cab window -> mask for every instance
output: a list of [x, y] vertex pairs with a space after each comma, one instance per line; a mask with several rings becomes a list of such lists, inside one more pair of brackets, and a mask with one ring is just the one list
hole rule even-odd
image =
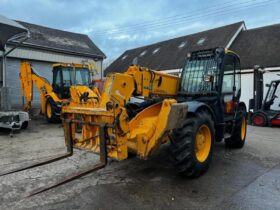
[[234, 75], [234, 57], [232, 56], [226, 56], [224, 66], [224, 75], [222, 87], [222, 92], [225, 93], [229, 92], [233, 92], [233, 87], [235, 86], [234, 84], [235, 80]]

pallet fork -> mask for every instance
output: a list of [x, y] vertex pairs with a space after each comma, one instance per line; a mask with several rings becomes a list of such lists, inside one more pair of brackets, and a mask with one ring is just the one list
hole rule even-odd
[[94, 126], [99, 127], [100, 149], [100, 158], [99, 163], [96, 164], [91, 167], [73, 175], [66, 177], [65, 179], [58, 182], [54, 184], [41, 188], [37, 189], [36, 190], [31, 192], [27, 197], [29, 197], [49, 190], [61, 185], [69, 182], [86, 175], [97, 170], [104, 168], [107, 164], [107, 160], [106, 137], [106, 129], [109, 127], [113, 127], [113, 125], [101, 123], [87, 122], [79, 120], [72, 120], [68, 118], [65, 119], [66, 129], [66, 140], [67, 152], [64, 154], [54, 157], [51, 158], [41, 162], [38, 162], [34, 164], [25, 166], [5, 172], [0, 174], [0, 176], [2, 176], [22, 171], [33, 168], [39, 166], [45, 165], [72, 156], [74, 154], [73, 149], [73, 139], [71, 134], [72, 132], [72, 125], [73, 123], [77, 123], [83, 125]]

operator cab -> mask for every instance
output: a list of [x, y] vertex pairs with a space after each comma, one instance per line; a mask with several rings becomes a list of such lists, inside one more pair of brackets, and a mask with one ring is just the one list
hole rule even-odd
[[[238, 56], [234, 52], [220, 48], [215, 48], [217, 49], [195, 52], [189, 55], [183, 70], [181, 80], [180, 94], [187, 97], [191, 100], [205, 101], [205, 99], [210, 100], [217, 100], [217, 98], [222, 98], [222, 104], [223, 108], [223, 113], [227, 113], [228, 116], [234, 113], [235, 104], [238, 102], [241, 94], [241, 78], [240, 61]], [[207, 96], [212, 96], [212, 98], [206, 97]]]
[[91, 81], [90, 78], [90, 72], [88, 67], [84, 65], [75, 64], [71, 65], [63, 64], [57, 64], [53, 66], [53, 85], [52, 83], [53, 91], [62, 99], [66, 99], [70, 98], [70, 87], [73, 86], [89, 86]]
[[[236, 110], [239, 110], [241, 91], [241, 78], [240, 59], [234, 52], [220, 48], [215, 48], [215, 49], [199, 51], [189, 54], [181, 75], [181, 83], [179, 93], [178, 101], [188, 101], [189, 110], [194, 112], [202, 106], [207, 106], [213, 112], [213, 116], [216, 116], [216, 130], [224, 130], [226, 134], [232, 132], [226, 128], [231, 128], [230, 123], [232, 123], [235, 118]], [[243, 102], [242, 105], [245, 113], [247, 108]], [[222, 133], [218, 139], [222, 138], [223, 134]]]

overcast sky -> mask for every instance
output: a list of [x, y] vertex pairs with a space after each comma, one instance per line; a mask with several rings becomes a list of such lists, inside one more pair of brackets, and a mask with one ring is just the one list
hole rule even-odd
[[197, 32], [244, 20], [248, 29], [271, 24], [280, 23], [280, 0], [236, 0], [232, 1], [228, 0], [129, 0], [58, 0], [0, 0], [0, 14], [9, 18], [69, 31], [88, 34], [95, 43], [107, 56], [111, 60], [115, 59], [126, 50], [172, 38]]

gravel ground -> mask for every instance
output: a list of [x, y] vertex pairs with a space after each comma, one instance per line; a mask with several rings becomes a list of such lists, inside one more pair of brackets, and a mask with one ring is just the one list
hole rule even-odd
[[[33, 190], [56, 182], [72, 174], [91, 166], [98, 160], [98, 156], [88, 152], [76, 150], [72, 157], [32, 169], [0, 177], [0, 209], [141, 209], [280, 209], [280, 128], [261, 128], [248, 126], [247, 141], [246, 146], [240, 150], [232, 150], [225, 148], [224, 143], [217, 143], [215, 147], [215, 155], [211, 166], [208, 172], [198, 179], [189, 179], [178, 176], [168, 159], [168, 145], [163, 146], [155, 155], [148, 160], [140, 160], [133, 156], [126, 160], [121, 162], [110, 160], [107, 167], [98, 171], [71, 182], [35, 196], [27, 197]], [[44, 118], [37, 117], [31, 121], [28, 129], [15, 134], [13, 138], [9, 138], [9, 133], [0, 130], [0, 171], [2, 172], [65, 152], [63, 132], [60, 124], [47, 124]]]

